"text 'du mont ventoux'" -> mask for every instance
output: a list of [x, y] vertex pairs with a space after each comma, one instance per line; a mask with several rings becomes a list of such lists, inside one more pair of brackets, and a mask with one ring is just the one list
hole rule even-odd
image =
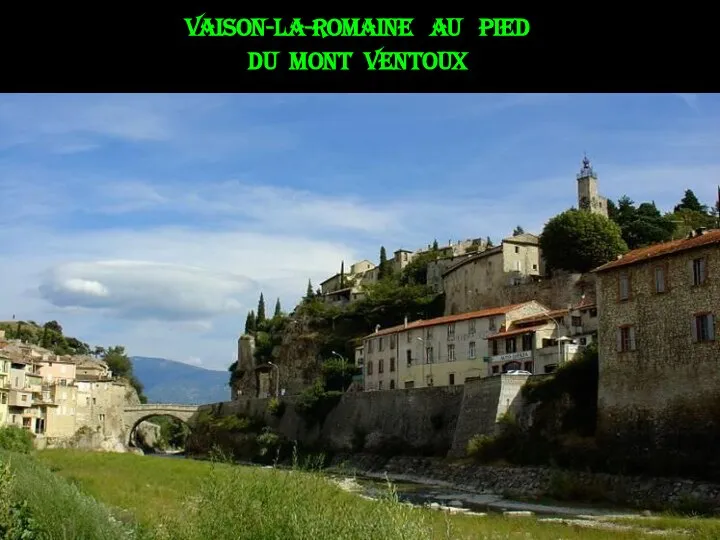
[[[305, 37], [322, 38], [410, 38], [420, 35], [451, 38], [462, 36], [463, 30], [479, 37], [526, 37], [530, 31], [529, 20], [518, 18], [482, 18], [467, 20], [460, 18], [437, 18], [425, 28], [419, 28], [414, 18], [316, 18], [311, 20], [274, 18], [216, 18], [203, 15], [185, 19], [189, 37], [279, 37], [300, 38]], [[469, 51], [446, 50], [448, 42], [439, 43], [438, 51], [392, 51], [383, 46], [359, 53], [355, 51], [319, 51], [301, 50], [284, 53], [280, 51], [248, 51], [248, 70], [274, 70], [278, 68], [278, 58], [286, 57], [280, 62], [289, 70], [312, 71], [349, 70], [352, 64], [372, 70], [467, 70], [466, 62]], [[359, 64], [351, 60], [355, 56], [361, 59]]]

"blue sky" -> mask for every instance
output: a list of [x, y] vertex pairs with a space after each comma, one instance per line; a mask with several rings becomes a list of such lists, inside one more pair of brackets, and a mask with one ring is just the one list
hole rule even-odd
[[689, 187], [706, 203], [712, 203], [720, 173], [720, 98], [716, 95], [571, 95], [565, 94], [453, 95], [4, 95], [0, 96], [0, 231], [0, 297], [4, 319], [59, 320], [68, 332], [96, 345], [126, 344], [131, 354], [164, 357], [223, 370], [234, 358], [235, 340], [262, 289], [271, 307], [276, 297], [289, 309], [304, 292], [308, 277], [316, 284], [339, 269], [340, 261], [375, 260], [380, 247], [416, 249], [437, 238], [439, 242], [490, 235], [496, 242], [518, 225], [538, 233], [548, 218], [576, 203], [575, 175], [586, 150], [599, 176], [601, 193], [614, 200], [625, 193], [637, 201], [651, 200], [669, 210]]

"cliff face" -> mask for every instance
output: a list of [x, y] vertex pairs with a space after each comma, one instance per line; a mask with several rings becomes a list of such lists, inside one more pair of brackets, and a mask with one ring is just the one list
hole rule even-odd
[[308, 320], [302, 317], [296, 317], [289, 321], [283, 331], [280, 345], [275, 346], [272, 351], [272, 362], [277, 368], [267, 364], [257, 364], [254, 356], [255, 342], [252, 336], [242, 335], [238, 341], [238, 360], [236, 369], [233, 375], [232, 398], [245, 397], [263, 397], [274, 394], [277, 389], [284, 389], [286, 394], [297, 394], [310, 385], [320, 376], [320, 364], [318, 359], [319, 345], [319, 333], [311, 329]]

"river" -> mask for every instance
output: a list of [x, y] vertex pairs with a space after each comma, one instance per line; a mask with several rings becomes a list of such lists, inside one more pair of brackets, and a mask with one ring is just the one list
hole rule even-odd
[[[511, 500], [495, 494], [470, 492], [443, 485], [424, 482], [414, 482], [409, 479], [389, 478], [398, 500], [417, 506], [423, 506], [452, 512], [495, 513], [513, 515], [525, 515], [534, 514], [547, 518], [554, 518], [592, 520], [602, 518], [640, 516], [638, 512], [624, 510], [577, 505], [572, 503], [562, 503], [551, 501], [540, 503]], [[386, 496], [389, 492], [388, 481], [378, 474], [351, 476], [331, 472], [326, 475], [344, 490], [369, 498], [376, 499]], [[146, 455], [176, 459], [189, 459], [182, 453], [157, 453]], [[242, 463], [238, 465], [266, 468], [273, 468], [252, 463]]]

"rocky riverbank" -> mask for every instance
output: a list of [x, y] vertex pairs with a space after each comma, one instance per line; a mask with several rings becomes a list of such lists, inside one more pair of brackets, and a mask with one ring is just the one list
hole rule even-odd
[[720, 485], [706, 482], [683, 479], [631, 477], [534, 467], [487, 466], [465, 462], [453, 462], [438, 458], [424, 458], [397, 456], [389, 459], [370, 455], [357, 454], [334, 457], [331, 468], [343, 474], [353, 474], [377, 478], [387, 476], [390, 480], [434, 485], [479, 494], [494, 494], [506, 497], [538, 499], [547, 498], [576, 502], [605, 503], [642, 509], [662, 510], [667, 509], [708, 513], [720, 513]]

